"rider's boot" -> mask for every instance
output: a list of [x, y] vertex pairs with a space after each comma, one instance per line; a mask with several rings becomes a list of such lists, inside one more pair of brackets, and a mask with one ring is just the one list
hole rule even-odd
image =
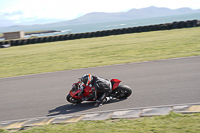
[[114, 98], [111, 96], [107, 97], [106, 98], [106, 102], [108, 102], [112, 100]]

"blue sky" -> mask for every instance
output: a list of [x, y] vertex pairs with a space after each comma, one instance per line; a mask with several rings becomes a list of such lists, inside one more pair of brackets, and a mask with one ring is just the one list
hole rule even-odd
[[45, 19], [50, 22], [50, 21], [63, 20], [70, 20], [91, 12], [116, 12], [127, 11], [133, 8], [138, 8], [136, 9], [152, 6], [161, 7], [165, 7], [173, 9], [175, 9], [183, 7], [188, 7], [194, 9], [200, 9], [200, 0], [0, 0], [0, 27], [2, 26], [6, 26], [14, 24], [31, 24], [35, 22], [35, 20], [40, 19]]

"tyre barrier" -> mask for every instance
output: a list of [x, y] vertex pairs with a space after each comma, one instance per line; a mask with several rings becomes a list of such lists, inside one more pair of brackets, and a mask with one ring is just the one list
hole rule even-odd
[[0, 44], [2, 45], [9, 44], [11, 42], [9, 41], [4, 41]]
[[186, 27], [189, 28], [191, 27], [191, 21], [187, 21], [186, 23]]
[[92, 32], [91, 34], [92, 36], [90, 37], [96, 37], [96, 32]]
[[97, 31], [96, 34], [95, 38], [96, 37], [101, 37], [101, 35], [102, 31]]
[[35, 42], [35, 38], [31, 38], [33, 39], [30, 39], [30, 44], [35, 44], [36, 40]]
[[40, 39], [40, 43], [44, 43], [44, 37], [41, 37]]
[[67, 36], [67, 40], [73, 40], [73, 36], [74, 35], [70, 34]]
[[187, 28], [196, 27], [200, 26], [200, 20], [190, 20], [186, 21], [175, 21], [171, 23], [160, 24], [143, 26], [133, 27], [124, 28], [116, 29], [106, 30], [91, 32], [81, 33], [69, 34], [50, 36], [43, 37], [24, 39], [15, 40], [5, 41], [0, 41], [0, 46], [4, 45], [5, 44], [9, 44], [12, 46], [16, 46], [30, 44], [42, 43], [59, 41], [68, 40], [79, 39], [84, 38], [101, 37], [105, 36], [116, 35], [132, 33], [148, 32], [151, 31], [168, 30], [182, 28]]
[[[89, 38], [92, 37], [92, 32], [87, 32], [85, 35], [84, 33], [85, 37], [85, 38]], [[84, 37], [83, 36], [83, 38], [84, 38]]]
[[107, 35], [106, 31], [104, 29], [102, 32], [101, 30], [101, 35], [102, 37]]
[[19, 40], [16, 40], [15, 42], [15, 46], [19, 46]]
[[68, 40], [67, 37], [69, 35], [63, 35], [63, 40]]
[[26, 44], [31, 44], [31, 40], [29, 39], [27, 39]]
[[58, 41], [63, 41], [63, 35], [59, 35], [61, 36], [58, 36]]
[[37, 38], [37, 43], [41, 43], [41, 38]]
[[11, 46], [13, 46], [14, 42], [14, 40], [11, 40], [10, 43]]
[[18, 45], [25, 45], [26, 44], [26, 40], [19, 40], [18, 43]]
[[85, 38], [90, 38], [91, 37], [91, 33], [90, 32], [86, 32], [88, 33], [85, 33]]
[[51, 35], [48, 40], [48, 42], [53, 42], [53, 37]]
[[52, 39], [53, 42], [57, 41], [57, 36], [53, 36]]
[[108, 36], [112, 35], [112, 32], [109, 30], [107, 30], [107, 34]]
[[74, 40], [75, 39], [80, 39], [80, 34], [78, 33], [74, 34], [72, 34]]
[[0, 48], [7, 48], [11, 46], [11, 41], [3, 41], [5, 42], [0, 42]]
[[192, 20], [192, 26], [195, 27], [200, 26], [200, 20]]
[[76, 37], [78, 36], [76, 34], [72, 34], [71, 39], [73, 40], [74, 39], [78, 39]]

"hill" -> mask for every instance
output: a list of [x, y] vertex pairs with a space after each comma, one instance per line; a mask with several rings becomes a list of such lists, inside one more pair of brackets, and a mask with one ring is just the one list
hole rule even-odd
[[33, 30], [32, 31], [36, 29], [41, 30], [51, 30], [59, 26], [66, 26], [80, 24], [92, 23], [105, 22], [113, 21], [126, 20], [132, 19], [147, 18], [163, 16], [179, 15], [184, 14], [197, 13], [199, 12], [200, 14], [200, 9], [196, 10], [195, 10], [188, 8], [171, 9], [162, 7], [163, 8], [152, 6], [150, 7], [138, 9], [134, 9], [134, 8], [126, 12], [107, 13], [103, 12], [95, 12], [89, 13], [80, 17], [76, 19], [66, 21], [62, 21], [53, 23], [45, 24], [25, 25], [16, 25], [8, 27], [0, 27], [0, 31], [3, 32], [18, 31], [20, 30], [29, 31]]

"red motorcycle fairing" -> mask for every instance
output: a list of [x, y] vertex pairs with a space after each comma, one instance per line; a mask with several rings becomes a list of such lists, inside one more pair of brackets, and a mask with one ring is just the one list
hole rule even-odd
[[[80, 96], [79, 92], [80, 94], [82, 90], [80, 89], [73, 89], [75, 90], [71, 89], [69, 93], [73, 98], [80, 99], [80, 100], [84, 97], [90, 97], [91, 96], [93, 92], [91, 87], [84, 85], [82, 86], [86, 87], [84, 89], [84, 94], [83, 92]], [[119, 85], [121, 81], [122, 80], [117, 79], [113, 79], [109, 81], [112, 83], [112, 90], [116, 89]], [[73, 84], [72, 87], [72, 88], [76, 85], [80, 84], [81, 82], [80, 81], [78, 82]]]
[[75, 92], [70, 91], [69, 94], [74, 98], [78, 99], [82, 99], [82, 96], [81, 96], [77, 94], [81, 92], [81, 90], [78, 90]]
[[113, 79], [111, 80], [112, 86], [112, 90], [116, 89], [119, 85], [121, 81], [122, 80], [117, 79]]
[[[77, 81], [79, 82], [73, 84], [71, 90], [70, 89], [69, 93], [66, 98], [67, 101], [74, 104], [75, 103], [80, 103], [84, 101], [95, 101], [97, 97], [101, 95], [102, 93], [98, 91], [96, 91], [94, 92], [95, 87], [94, 89], [90, 84], [89, 86], [85, 86], [81, 81]], [[130, 87], [126, 85], [119, 85], [121, 81], [122, 80], [116, 79], [111, 79], [110, 81], [112, 85], [112, 91], [110, 95], [111, 97], [119, 99], [129, 97], [131, 95], [132, 91]], [[96, 98], [93, 98], [95, 94]]]
[[[69, 93], [72, 97], [78, 99], [82, 99], [82, 97], [90, 97], [91, 96], [93, 92], [91, 87], [83, 85], [85, 88], [84, 89], [84, 93], [81, 95], [78, 94], [83, 90], [78, 89], [80, 90], [74, 91], [76, 92], [70, 91]], [[76, 83], [75, 82], [75, 84], [76, 84]]]

